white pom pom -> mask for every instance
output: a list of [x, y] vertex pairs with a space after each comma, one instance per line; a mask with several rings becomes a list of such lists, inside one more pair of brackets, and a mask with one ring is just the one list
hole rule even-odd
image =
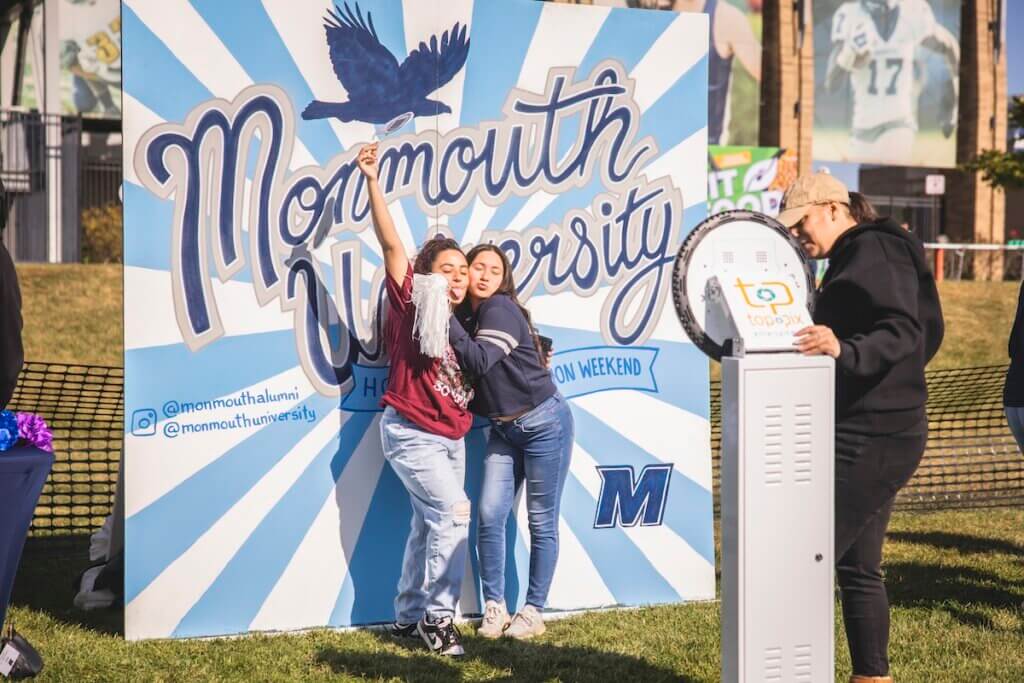
[[415, 307], [414, 336], [419, 340], [421, 353], [432, 358], [442, 358], [448, 345], [449, 324], [451, 312], [448, 293], [449, 289], [448, 281], [444, 276], [435, 273], [429, 275], [413, 274], [412, 302]]

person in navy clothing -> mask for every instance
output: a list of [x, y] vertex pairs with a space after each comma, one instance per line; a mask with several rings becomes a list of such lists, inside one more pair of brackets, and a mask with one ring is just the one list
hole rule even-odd
[[[449, 339], [461, 365], [475, 385], [475, 397], [470, 406], [471, 411], [490, 420], [491, 430], [485, 459], [482, 491], [479, 503], [478, 548], [485, 609], [479, 635], [491, 638], [506, 636], [523, 639], [542, 634], [546, 630], [541, 614], [546, 602], [558, 557], [559, 508], [573, 447], [574, 425], [571, 410], [552, 380], [546, 357], [527, 311], [518, 301], [509, 263], [500, 248], [490, 244], [477, 246], [466, 255], [470, 266], [467, 299], [456, 309], [450, 324]], [[529, 584], [525, 606], [512, 619], [505, 604], [506, 523], [518, 491], [525, 482], [531, 544]]]

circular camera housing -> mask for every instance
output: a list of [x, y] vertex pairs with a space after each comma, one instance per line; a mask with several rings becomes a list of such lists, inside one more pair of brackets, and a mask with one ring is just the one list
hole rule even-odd
[[765, 273], [783, 277], [797, 297], [812, 311], [815, 292], [815, 278], [809, 261], [799, 244], [782, 224], [767, 215], [748, 211], [737, 210], [716, 214], [703, 221], [684, 240], [675, 259], [672, 279], [673, 297], [678, 317], [686, 333], [697, 347], [718, 362], [726, 352], [727, 339], [724, 330], [708, 329], [706, 310], [706, 292], [710, 278], [717, 277], [722, 282], [737, 274]]

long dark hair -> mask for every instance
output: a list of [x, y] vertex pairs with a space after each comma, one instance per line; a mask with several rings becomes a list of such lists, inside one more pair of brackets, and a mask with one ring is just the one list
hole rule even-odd
[[849, 211], [850, 215], [857, 224], [861, 224], [873, 222], [879, 220], [879, 215], [866, 196], [858, 192], [852, 191], [848, 193], [850, 198], [849, 205]]
[[[413, 261], [413, 273], [424, 275], [431, 274], [434, 263], [440, 254], [448, 250], [455, 250], [463, 254], [461, 247], [455, 240], [438, 233], [436, 236], [426, 241], [416, 255]], [[390, 354], [387, 341], [387, 334], [382, 341], [382, 348]], [[389, 325], [388, 320], [385, 316], [382, 320], [384, 326]], [[383, 315], [387, 316], [387, 310], [385, 306]]]
[[454, 239], [447, 237], [440, 233], [424, 243], [414, 260], [413, 265], [413, 272], [419, 274], [430, 274], [438, 255], [447, 250], [454, 250], [462, 253], [461, 247]]
[[[470, 250], [466, 256], [468, 264], [471, 266], [476, 257], [485, 252], [491, 252], [497, 255], [501, 261], [503, 270], [501, 282], [493, 295], [507, 295], [519, 309], [523, 315], [530, 331], [534, 347], [542, 366], [546, 366], [546, 358], [544, 357], [538, 334], [532, 322], [532, 318], [528, 309], [519, 301], [511, 267], [506, 254], [496, 245], [490, 243], [478, 245]], [[460, 305], [461, 313], [466, 313], [471, 305], [469, 293], [465, 301]]]

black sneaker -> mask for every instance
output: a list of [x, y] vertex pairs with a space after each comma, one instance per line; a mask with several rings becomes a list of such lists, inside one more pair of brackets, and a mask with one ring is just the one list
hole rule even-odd
[[418, 638], [419, 636], [416, 622], [408, 623], [394, 622], [388, 629], [388, 633], [391, 637], [400, 638]]
[[460, 657], [464, 655], [464, 650], [461, 644], [461, 635], [451, 617], [445, 617], [436, 622], [429, 621], [425, 616], [417, 625], [417, 631], [430, 650], [434, 653], [443, 656]]

